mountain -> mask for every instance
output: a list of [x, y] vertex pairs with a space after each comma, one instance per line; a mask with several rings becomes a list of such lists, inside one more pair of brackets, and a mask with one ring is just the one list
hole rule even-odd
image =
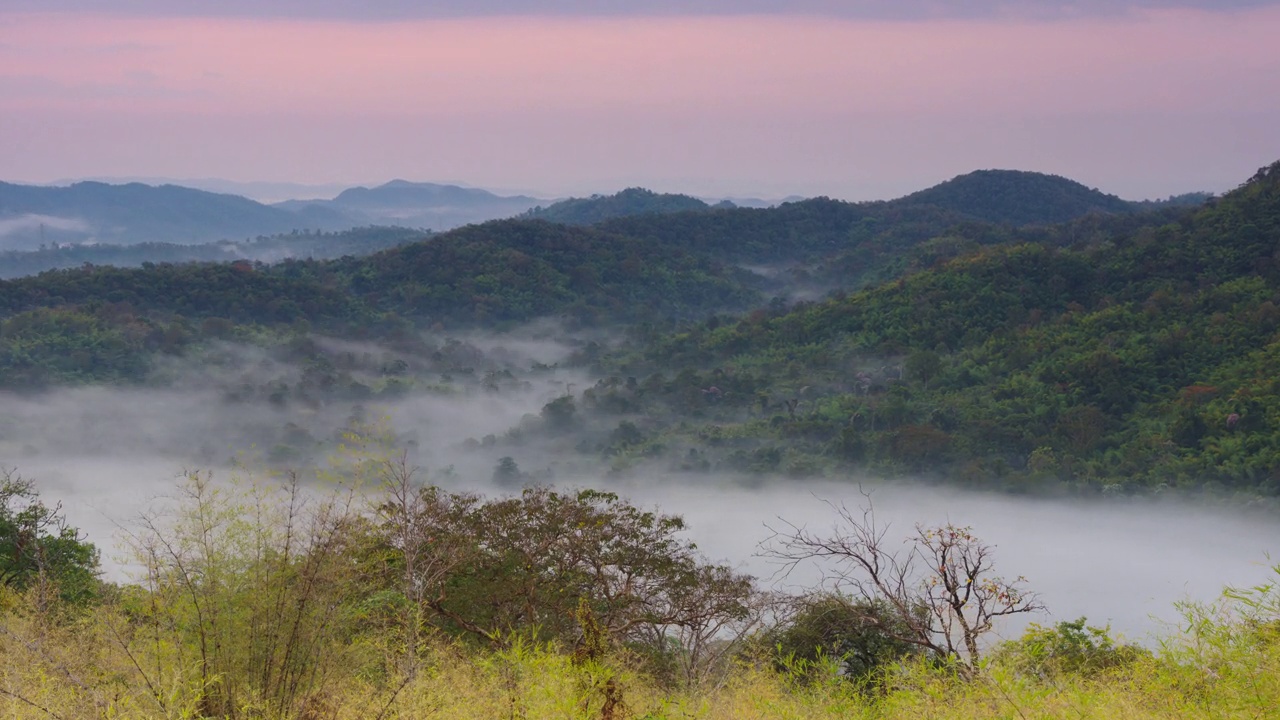
[[929, 204], [977, 219], [1000, 224], [1019, 225], [1062, 223], [1092, 213], [1127, 214], [1135, 211], [1133, 204], [1063, 177], [1033, 172], [1006, 170], [981, 170], [959, 176], [935, 186], [906, 196], [891, 202], [901, 205]]
[[780, 199], [768, 199], [757, 197], [743, 197], [735, 196], [723, 198], [705, 200], [717, 207], [769, 208], [783, 204], [802, 201], [806, 197], [798, 195], [790, 195]]
[[[132, 322], [133, 315], [184, 324], [190, 319], [209, 319], [270, 326], [304, 321], [337, 334], [363, 334], [405, 327], [405, 320], [418, 325], [483, 326], [557, 316], [586, 324], [702, 316], [720, 309], [745, 309], [760, 301], [751, 274], [687, 252], [676, 246], [659, 246], [597, 230], [530, 220], [505, 220], [463, 228], [364, 257], [346, 257], [336, 260], [287, 260], [272, 266], [237, 263], [144, 264], [140, 269], [89, 266], [0, 281], [0, 338], [19, 325], [22, 314], [45, 310], [75, 311], [115, 304], [126, 308], [125, 323]], [[20, 355], [29, 361], [38, 354], [27, 348]], [[0, 351], [0, 376], [5, 355]]]
[[267, 206], [239, 196], [214, 193], [171, 185], [153, 186], [136, 183], [113, 185], [95, 182], [80, 182], [67, 187], [44, 187], [0, 183], [0, 249], [31, 249], [47, 243], [73, 243], [96, 242], [127, 245], [148, 242], [191, 244], [288, 232], [304, 228], [326, 230], [347, 228], [360, 224], [333, 210], [318, 207], [303, 213]]
[[56, 244], [42, 249], [22, 251], [0, 251], [0, 279], [16, 278], [51, 270], [78, 268], [84, 265], [107, 265], [117, 267], [138, 267], [149, 263], [229, 262], [239, 260], [272, 264], [287, 259], [321, 259], [366, 255], [392, 247], [422, 240], [425, 234], [422, 230], [391, 227], [362, 227], [338, 232], [305, 232], [257, 237], [253, 239], [188, 245], [169, 243], [141, 243], [130, 245], [96, 244]]
[[[714, 384], [722, 391], [704, 429], [679, 428], [679, 434], [735, 439], [731, 449], [696, 448], [705, 461], [752, 472], [812, 473], [830, 465], [868, 469], [875, 473], [936, 476], [1017, 490], [1120, 494], [1178, 487], [1243, 498], [1280, 493], [1280, 384], [1273, 373], [1280, 356], [1280, 164], [1276, 162], [1221, 198], [1172, 218], [1154, 215], [1146, 226], [1097, 226], [1102, 232], [1053, 234], [1049, 243], [1015, 237], [884, 284], [794, 308], [763, 309], [728, 324], [719, 318], [679, 333], [655, 338], [641, 354], [622, 357], [612, 372], [639, 377], [639, 386], [653, 389], [645, 407], [629, 406], [630, 413], [652, 419], [681, 397], [684, 387], [645, 381], [644, 374], [684, 375], [692, 386]], [[678, 430], [656, 434], [654, 442], [670, 442]]]
[[49, 184], [56, 186], [65, 186], [84, 181], [91, 181], [116, 185], [134, 183], [158, 186], [163, 185], [174, 185], [217, 193], [242, 196], [264, 204], [277, 203], [292, 199], [332, 197], [350, 187], [349, 183], [325, 183], [321, 184], [266, 181], [237, 181], [218, 178], [180, 178], [145, 176], [122, 177], [108, 176], [98, 176], [59, 180]]
[[1169, 196], [1163, 199], [1150, 199], [1132, 203], [1137, 207], [1145, 210], [1178, 207], [1193, 207], [1203, 205], [1214, 198], [1214, 194], [1206, 191], [1197, 191]]
[[639, 215], [649, 215], [708, 210], [710, 206], [706, 202], [686, 195], [674, 194], [661, 194], [642, 188], [629, 188], [608, 196], [595, 195], [587, 198], [570, 198], [545, 207], [537, 207], [526, 213], [526, 217], [573, 225], [589, 225], [615, 218]]
[[525, 196], [501, 196], [486, 190], [449, 185], [394, 180], [376, 187], [356, 187], [345, 190], [331, 200], [296, 200], [279, 203], [274, 207], [300, 212], [332, 211], [357, 219], [364, 224], [393, 225], [428, 228], [439, 231], [488, 220], [515, 216], [537, 206], [542, 200]]
[[[995, 224], [931, 203], [848, 203], [819, 198], [769, 209], [711, 209], [621, 217], [585, 227], [522, 218], [470, 226], [365, 257], [322, 261], [157, 265], [133, 269], [85, 267], [0, 282], [0, 387], [32, 389], [52, 384], [150, 381], [166, 353], [198, 358], [219, 337], [285, 345], [311, 333], [376, 342], [402, 342], [421, 329], [501, 329], [546, 316], [567, 320], [567, 327], [628, 325], [627, 343], [612, 353], [598, 346], [583, 358], [602, 379], [573, 402], [580, 422], [598, 432], [587, 442], [567, 441], [558, 452], [589, 454], [619, 470], [654, 462], [679, 471], [717, 470], [797, 476], [856, 472], [948, 478], [972, 484], [1084, 494], [1150, 491], [1176, 486], [1251, 497], [1280, 494], [1280, 386], [1273, 373], [1280, 356], [1280, 167], [1277, 162], [1234, 191], [1201, 206], [1119, 214], [1092, 213], [1053, 226]], [[769, 265], [827, 272], [834, 291], [818, 301], [769, 300], [763, 268]]]

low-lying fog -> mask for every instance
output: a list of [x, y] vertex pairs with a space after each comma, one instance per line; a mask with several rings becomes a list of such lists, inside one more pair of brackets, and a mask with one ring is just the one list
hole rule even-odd
[[[1200, 509], [1178, 501], [1132, 500], [1077, 502], [1032, 499], [900, 483], [863, 483], [873, 498], [878, 522], [889, 524], [888, 539], [906, 538], [916, 523], [969, 525], [982, 540], [995, 545], [995, 567], [1006, 579], [1022, 575], [1048, 606], [1049, 615], [1028, 618], [1045, 624], [1085, 616], [1098, 625], [1106, 622], [1132, 640], [1143, 639], [1179, 618], [1173, 603], [1183, 599], [1214, 600], [1226, 585], [1251, 586], [1275, 578], [1267, 554], [1280, 552], [1280, 523], [1264, 518]], [[592, 486], [615, 490], [640, 505], [682, 515], [690, 525], [689, 535], [709, 558], [737, 565], [766, 580], [776, 567], [754, 553], [781, 519], [819, 531], [831, 528], [836, 518], [824, 499], [857, 503], [862, 497], [856, 482], [808, 482], [785, 479], [749, 485], [700, 476], [566, 482], [566, 486]], [[170, 461], [142, 458], [37, 458], [22, 468], [23, 474], [37, 480], [45, 498], [62, 500], [68, 518], [103, 548], [111, 576], [120, 578], [118, 552], [111, 552], [120, 523], [127, 524], [151, 499], [172, 494], [181, 465]], [[485, 480], [469, 482], [459, 476], [445, 484], [493, 495], [512, 491]], [[819, 579], [815, 568], [802, 568], [781, 582], [784, 589], [812, 585]], [[1022, 623], [1005, 626], [1004, 634], [1016, 634]]]
[[[913, 534], [915, 524], [971, 526], [975, 535], [995, 547], [994, 562], [997, 573], [1007, 579], [1026, 576], [1028, 587], [1040, 594], [1049, 614], [1027, 619], [1045, 624], [1087, 616], [1093, 624], [1108, 624], [1134, 641], [1145, 638], [1180, 618], [1173, 603], [1182, 600], [1214, 601], [1227, 585], [1245, 587], [1276, 579], [1268, 553], [1280, 555], [1280, 521], [1199, 507], [1173, 500], [1061, 501], [957, 490], [899, 482], [889, 484], [870, 481], [860, 487], [871, 495], [878, 525], [889, 524], [886, 539], [899, 540]], [[778, 567], [752, 553], [771, 533], [765, 525], [784, 530], [778, 518], [819, 532], [831, 529], [837, 518], [825, 499], [855, 507], [864, 500], [857, 482], [800, 482], [782, 479], [756, 487], [693, 485], [682, 480], [621, 489], [636, 502], [655, 504], [682, 514], [691, 526], [691, 534], [709, 557], [739, 562], [759, 577], [771, 576]], [[783, 585], [813, 585], [820, 577], [815, 567], [794, 571]], [[1003, 633], [1017, 635], [1023, 622], [1003, 626]]]
[[[638, 504], [685, 516], [691, 536], [710, 559], [738, 565], [767, 580], [775, 568], [754, 554], [780, 518], [818, 531], [830, 528], [836, 517], [824, 500], [857, 504], [861, 499], [859, 481], [739, 480], [725, 476], [640, 473], [618, 479], [574, 459], [571, 443], [516, 446], [478, 439], [503, 435], [536, 417], [546, 402], [591, 382], [583, 373], [542, 368], [506, 381], [500, 392], [484, 385], [494, 377], [388, 400], [276, 405], [230, 400], [216, 381], [196, 382], [187, 376], [166, 390], [86, 388], [24, 398], [0, 396], [0, 465], [35, 480], [44, 500], [62, 501], [67, 518], [101, 546], [110, 577], [122, 579], [116, 546], [117, 523], [127, 523], [155, 497], [170, 494], [183, 469], [226, 468], [237, 453], [284, 427], [318, 442], [332, 440], [354, 414], [384, 421], [443, 485], [491, 494], [513, 491], [492, 481], [496, 459], [511, 454], [537, 478], [568, 486], [589, 486], [615, 490]], [[871, 492], [879, 522], [889, 524], [889, 538], [905, 538], [917, 523], [970, 525], [977, 536], [994, 545], [996, 570], [1007, 578], [1023, 575], [1052, 613], [1031, 619], [1046, 623], [1086, 616], [1095, 624], [1108, 623], [1131, 639], [1142, 639], [1178, 617], [1173, 603], [1181, 599], [1213, 600], [1226, 585], [1249, 586], [1274, 578], [1267, 553], [1280, 553], [1280, 521], [1239, 511], [1198, 508], [1192, 502], [1169, 499], [1076, 501], [1034, 499], [948, 489], [940, 486], [863, 479], [861, 487]], [[504, 343], [474, 344], [513, 367], [557, 361], [555, 345], [520, 338]], [[232, 378], [248, 364], [274, 376], [283, 371], [265, 358], [252, 358], [227, 371]], [[794, 585], [814, 584], [818, 574], [808, 567], [784, 581]]]

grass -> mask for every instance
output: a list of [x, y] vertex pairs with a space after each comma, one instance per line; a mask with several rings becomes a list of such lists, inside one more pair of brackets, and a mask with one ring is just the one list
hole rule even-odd
[[[1136, 720], [1180, 718], [1273, 718], [1280, 707], [1280, 635], [1274, 618], [1263, 618], [1238, 598], [1216, 607], [1185, 607], [1186, 630], [1168, 638], [1159, 652], [1138, 654], [1128, 661], [1099, 671], [1045, 671], [1043, 663], [1031, 668], [1023, 651], [1003, 652], [974, 677], [963, 677], [945, 668], [916, 663], [886, 668], [875, 691], [864, 690], [828, 670], [804, 675], [774, 671], [767, 664], [740, 662], [707, 687], [694, 691], [662, 687], [620, 659], [585, 663], [554, 647], [517, 642], [502, 651], [479, 651], [444, 642], [432, 643], [412, 677], [370, 671], [386, 658], [376, 643], [348, 649], [346, 667], [300, 699], [288, 713], [272, 715], [252, 699], [242, 700], [232, 715], [245, 718], [437, 718], [441, 720], [522, 719], [748, 720], [785, 719], [967, 720], [1053, 718], [1132, 718]], [[144, 680], [145, 657], [130, 658], [114, 636], [120, 618], [104, 607], [67, 622], [52, 623], [24, 597], [7, 595], [0, 633], [0, 718], [199, 718], [200, 692], [193, 667], [177, 663]], [[623, 702], [605, 713], [605, 684], [612, 682]]]

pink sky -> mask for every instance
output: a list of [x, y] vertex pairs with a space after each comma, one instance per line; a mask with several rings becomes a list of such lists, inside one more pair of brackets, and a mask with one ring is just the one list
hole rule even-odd
[[791, 16], [609, 18], [517, 17], [360, 23], [310, 20], [164, 19], [75, 14], [0, 15], [0, 180], [39, 182], [84, 175], [215, 177], [313, 182], [378, 182], [398, 177], [562, 194], [612, 191], [629, 184], [704, 194], [822, 194], [857, 199], [895, 196], [976, 168], [1001, 167], [1055, 172], [1124, 196], [1136, 198], [1232, 187], [1280, 153], [1280, 8], [1224, 13], [1172, 9], [1094, 18], [879, 21]]

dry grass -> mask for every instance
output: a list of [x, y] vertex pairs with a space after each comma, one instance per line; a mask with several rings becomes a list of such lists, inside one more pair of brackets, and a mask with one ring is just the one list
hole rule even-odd
[[[880, 692], [864, 695], [836, 677], [804, 684], [760, 666], [740, 665], [717, 687], [695, 694], [658, 687], [641, 674], [612, 663], [578, 665], [568, 653], [518, 643], [502, 652], [482, 652], [439, 643], [431, 648], [413, 678], [394, 677], [368, 678], [370, 667], [354, 662], [347, 673], [301, 699], [287, 717], [311, 719], [436, 718], [442, 720], [601, 719], [604, 683], [612, 679], [624, 699], [614, 718], [713, 720], [862, 718], [887, 720], [1064, 719], [1273, 718], [1280, 707], [1280, 643], [1273, 632], [1255, 628], [1237, 618], [1218, 617], [1169, 642], [1163, 653], [1091, 676], [1037, 677], [1006, 663], [992, 665], [970, 680], [921, 664], [892, 668]], [[122, 619], [103, 610], [69, 623], [53, 623], [35, 613], [22, 611], [10, 596], [0, 632], [0, 718], [199, 718], [200, 702], [196, 668], [175, 666], [162, 675], [160, 686], [149, 686], [134, 661], [145, 668], [147, 658], [129, 658], [115, 638], [111, 625]], [[272, 717], [250, 700], [235, 709], [236, 718]], [[367, 662], [379, 663], [376, 648], [363, 654]]]

